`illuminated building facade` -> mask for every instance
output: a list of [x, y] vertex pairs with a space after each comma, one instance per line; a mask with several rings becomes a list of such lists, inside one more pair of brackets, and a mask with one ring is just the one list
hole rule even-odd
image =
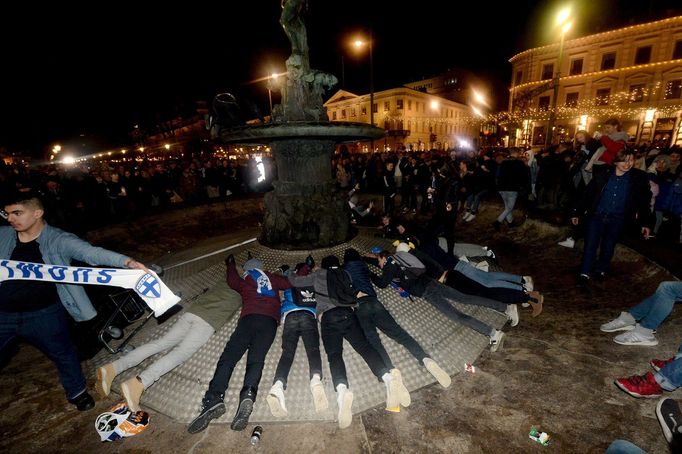
[[[478, 135], [478, 129], [470, 122], [471, 110], [467, 105], [433, 94], [405, 87], [374, 92], [374, 124], [387, 130], [385, 138], [375, 142], [375, 149], [395, 150], [403, 146], [409, 150], [424, 150], [433, 149], [446, 150], [458, 147], [467, 147], [477, 145], [471, 140]], [[370, 123], [370, 94], [358, 95], [340, 89], [325, 104], [330, 121]], [[364, 143], [357, 147], [364, 151], [369, 151], [369, 143]]]
[[652, 143], [658, 146], [682, 145], [682, 127], [680, 119], [682, 112], [682, 16], [679, 16], [564, 41], [563, 54], [558, 43], [526, 50], [510, 58], [512, 73], [509, 108], [510, 145], [527, 145], [537, 148], [546, 146], [547, 129], [550, 121], [556, 65], [560, 63], [559, 91], [556, 102], [553, 143], [572, 139], [577, 130], [596, 131], [607, 118], [616, 117], [621, 121], [622, 129], [630, 135], [632, 143]]

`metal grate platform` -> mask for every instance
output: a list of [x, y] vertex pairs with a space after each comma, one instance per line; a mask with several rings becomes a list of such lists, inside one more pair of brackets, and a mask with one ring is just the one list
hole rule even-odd
[[[450, 320], [420, 298], [402, 298], [395, 289], [378, 289], [379, 298], [394, 317], [451, 376], [460, 373], [465, 362], [473, 362], [488, 345], [488, 338]], [[202, 398], [214, 373], [216, 363], [237, 323], [239, 315], [237, 311], [229, 322], [224, 326], [189, 360], [164, 376], [143, 394], [141, 404], [179, 421], [189, 422], [198, 414]], [[276, 418], [271, 415], [265, 399], [272, 382], [281, 351], [281, 327], [267, 356], [257, 401], [250, 420], [254, 422], [333, 421], [338, 407], [324, 348], [320, 340], [325, 388], [330, 406], [324, 414], [315, 413], [309, 386], [308, 364], [303, 345], [299, 342], [295, 360], [291, 370], [285, 395], [289, 414], [287, 418]], [[201, 260], [170, 268], [163, 280], [174, 292], [183, 294], [183, 305], [191, 304], [192, 298], [225, 277], [224, 252]], [[344, 355], [350, 386], [354, 393], [353, 412], [358, 413], [384, 403], [386, 389], [374, 376], [367, 365], [348, 343], [344, 341]], [[379, 335], [396, 367], [400, 369], [406, 386], [411, 392], [436, 381], [407, 350], [384, 335]], [[235, 255], [238, 264], [245, 263], [247, 251], [264, 262], [265, 270], [273, 270], [286, 263], [293, 267], [296, 263], [304, 261], [309, 251], [285, 251], [269, 249], [255, 241], [229, 251]], [[346, 248], [353, 247], [363, 253], [378, 245], [390, 248], [390, 241], [374, 237], [369, 233], [362, 233], [349, 242], [332, 248], [311, 251], [318, 264], [325, 255], [334, 254], [341, 258]], [[236, 410], [245, 370], [246, 354], [234, 370], [225, 398], [228, 411], [218, 422], [230, 423]], [[500, 329], [506, 322], [505, 316], [489, 309], [457, 304], [457, 308], [495, 327]], [[150, 322], [131, 344], [140, 345], [167, 332], [181, 313], [159, 326]], [[153, 357], [118, 376], [114, 382], [113, 391], [118, 393], [120, 383], [136, 374], [153, 361]], [[87, 365], [93, 369], [117, 358], [103, 350]]]

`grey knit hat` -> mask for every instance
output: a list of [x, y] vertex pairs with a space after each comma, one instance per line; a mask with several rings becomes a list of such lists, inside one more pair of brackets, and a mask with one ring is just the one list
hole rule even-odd
[[244, 263], [243, 268], [245, 271], [249, 271], [255, 269], [262, 269], [263, 267], [263, 263], [260, 259], [254, 258], [248, 260]]

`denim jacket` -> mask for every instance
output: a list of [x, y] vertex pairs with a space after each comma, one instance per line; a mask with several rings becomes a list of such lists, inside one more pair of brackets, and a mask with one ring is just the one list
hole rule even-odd
[[[121, 254], [98, 247], [96, 247], [72, 234], [51, 226], [46, 223], [37, 240], [43, 260], [47, 264], [70, 266], [73, 259], [79, 260], [92, 265], [100, 265], [118, 267], [122, 267], [129, 258]], [[85, 321], [94, 318], [97, 314], [83, 287], [79, 285], [69, 284], [56, 284], [58, 294], [61, 302], [73, 318], [77, 321]], [[16, 245], [17, 235], [13, 228], [6, 226], [0, 228], [0, 259], [9, 259]]]

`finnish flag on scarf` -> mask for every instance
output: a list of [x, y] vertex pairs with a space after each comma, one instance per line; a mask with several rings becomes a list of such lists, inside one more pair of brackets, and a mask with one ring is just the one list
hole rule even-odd
[[169, 289], [152, 270], [148, 273], [143, 270], [129, 269], [76, 267], [7, 260], [0, 260], [0, 282], [7, 280], [26, 280], [52, 282], [62, 284], [86, 284], [116, 286], [134, 290], [144, 301], [157, 317], [179, 302], [180, 298]]

